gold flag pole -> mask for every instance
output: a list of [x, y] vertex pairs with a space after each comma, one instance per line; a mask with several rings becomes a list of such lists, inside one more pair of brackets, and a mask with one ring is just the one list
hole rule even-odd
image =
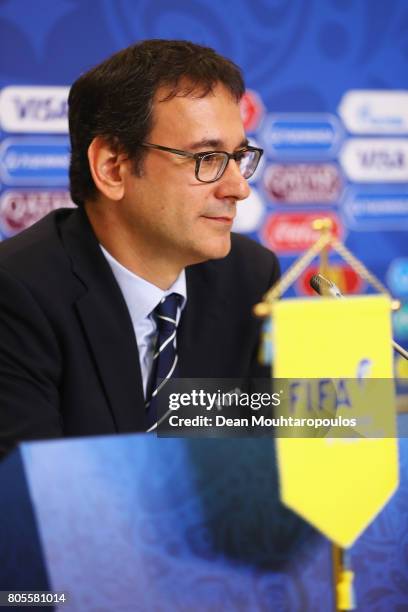
[[322, 236], [326, 236], [330, 238], [330, 242], [328, 242], [326, 246], [323, 247], [320, 253], [320, 260], [319, 273], [326, 277], [330, 275], [329, 260], [329, 251], [333, 237], [332, 234], [333, 223], [332, 219], [328, 218], [324, 218], [320, 219], [316, 219], [312, 224], [312, 228], [320, 232]]
[[[332, 542], [333, 583], [333, 589], [335, 597], [335, 612], [342, 612], [350, 611], [355, 609], [354, 602], [354, 587], [353, 589], [354, 574], [350, 567], [346, 566], [345, 562], [346, 551], [341, 547]], [[333, 225], [332, 219], [328, 218], [324, 218], [313, 221], [312, 228], [319, 231], [322, 236], [329, 238], [328, 242], [321, 250], [319, 254], [320, 259], [319, 272], [326, 278], [330, 278], [331, 274], [329, 263], [329, 251], [333, 244], [334, 238], [332, 233]]]
[[335, 590], [336, 606], [336, 612], [348, 612], [356, 609], [355, 602], [353, 581], [354, 583], [354, 573], [351, 569], [348, 557], [348, 553], [349, 552], [333, 543], [332, 550]]

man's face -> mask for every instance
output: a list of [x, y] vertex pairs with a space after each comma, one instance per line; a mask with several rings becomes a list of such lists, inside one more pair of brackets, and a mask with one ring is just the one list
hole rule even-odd
[[[120, 207], [122, 225], [135, 247], [173, 263], [181, 268], [194, 263], [226, 256], [230, 249], [230, 231], [236, 211], [236, 202], [249, 196], [249, 188], [247, 182], [241, 175], [235, 161], [230, 160], [223, 176], [214, 183], [202, 183], [195, 178], [195, 160], [158, 150], [147, 149], [141, 177], [135, 176], [129, 171], [125, 176], [125, 195]], [[246, 141], [238, 104], [224, 86], [218, 84], [211, 93], [204, 97], [177, 96], [168, 101], [160, 102], [166, 93], [165, 89], [159, 90], [154, 106], [153, 119], [153, 129], [146, 140], [151, 143], [195, 153], [202, 151], [223, 150], [231, 153], [244, 146]]]

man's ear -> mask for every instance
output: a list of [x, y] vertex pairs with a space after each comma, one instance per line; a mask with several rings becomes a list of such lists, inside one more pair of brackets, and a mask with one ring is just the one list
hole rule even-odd
[[124, 174], [125, 164], [129, 158], [124, 153], [120, 153], [117, 149], [112, 147], [102, 136], [97, 136], [92, 141], [88, 149], [88, 159], [91, 173], [95, 184], [98, 190], [111, 200], [118, 201], [124, 196]]

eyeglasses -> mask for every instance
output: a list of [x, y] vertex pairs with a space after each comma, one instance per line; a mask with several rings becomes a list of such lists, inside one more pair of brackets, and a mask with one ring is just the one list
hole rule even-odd
[[198, 181], [205, 183], [211, 183], [216, 181], [221, 178], [225, 171], [230, 159], [234, 160], [237, 164], [242, 176], [247, 180], [254, 174], [263, 153], [263, 149], [250, 146], [246, 146], [232, 154], [224, 151], [207, 151], [194, 154], [190, 152], [184, 151], [150, 143], [141, 143], [143, 147], [156, 149], [182, 156], [190, 158], [195, 160], [195, 176]]

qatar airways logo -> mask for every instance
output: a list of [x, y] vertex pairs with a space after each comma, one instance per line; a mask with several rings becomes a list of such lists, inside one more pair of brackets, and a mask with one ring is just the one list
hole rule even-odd
[[67, 101], [69, 88], [60, 86], [9, 86], [0, 91], [0, 125], [3, 131], [15, 133], [68, 133], [68, 105]]
[[268, 167], [264, 175], [264, 180], [265, 188], [271, 200], [281, 203], [334, 203], [340, 196], [342, 188], [342, 183], [338, 168], [335, 164], [323, 163], [298, 163], [296, 164], [274, 164]]
[[2, 232], [7, 238], [15, 235], [27, 228], [50, 212], [59, 208], [75, 206], [71, 200], [69, 192], [65, 190], [47, 190], [20, 189], [5, 191], [0, 198], [0, 227]]

